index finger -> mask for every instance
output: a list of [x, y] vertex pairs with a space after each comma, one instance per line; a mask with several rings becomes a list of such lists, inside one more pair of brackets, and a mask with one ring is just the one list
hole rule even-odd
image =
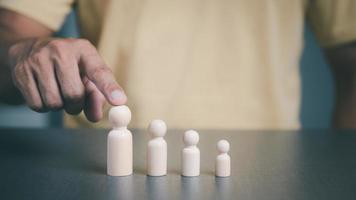
[[88, 79], [92, 81], [99, 90], [105, 97], [108, 102], [113, 105], [121, 105], [126, 103], [127, 97], [122, 88], [117, 82], [111, 70], [104, 62], [97, 52], [95, 48], [91, 44], [91, 47], [81, 48], [79, 58], [79, 65], [83, 70]]

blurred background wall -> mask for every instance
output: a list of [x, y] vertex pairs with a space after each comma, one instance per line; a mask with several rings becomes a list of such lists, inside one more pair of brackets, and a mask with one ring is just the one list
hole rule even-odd
[[[333, 82], [329, 67], [325, 61], [320, 49], [316, 42], [315, 38], [308, 25], [306, 25], [305, 28], [304, 46], [305, 46], [302, 57], [300, 70], [302, 82], [302, 102], [300, 116], [302, 127], [306, 129], [317, 128], [326, 128], [330, 127], [330, 120], [333, 101]], [[39, 114], [32, 111], [24, 106], [17, 107], [0, 104], [0, 127], [62, 127], [62, 112], [54, 112], [43, 114]], [[78, 37], [79, 33], [75, 13], [73, 10], [69, 15], [61, 30], [55, 35], [63, 37]]]

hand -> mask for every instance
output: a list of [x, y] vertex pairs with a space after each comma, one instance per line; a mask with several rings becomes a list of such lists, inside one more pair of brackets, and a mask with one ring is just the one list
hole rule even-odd
[[11, 46], [9, 50], [9, 54], [12, 77], [15, 86], [19, 89], [30, 108], [38, 112], [45, 112], [49, 110], [56, 110], [63, 109], [70, 114], [77, 114], [84, 110], [86, 116], [89, 120], [94, 122], [99, 121], [102, 117], [102, 108], [106, 100], [113, 105], [121, 105], [126, 103], [127, 98], [123, 90], [117, 83], [109, 67], [107, 67], [92, 44], [86, 40], [82, 39], [64, 39], [48, 38], [46, 39], [30, 39], [22, 41]]

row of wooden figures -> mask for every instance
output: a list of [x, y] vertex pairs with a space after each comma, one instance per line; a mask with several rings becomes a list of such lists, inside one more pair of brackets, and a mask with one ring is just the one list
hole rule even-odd
[[[131, 119], [131, 114], [130, 110], [126, 105], [112, 107], [109, 112], [109, 120], [112, 124], [113, 128], [108, 135], [107, 160], [107, 173], [111, 176], [126, 176], [132, 174], [133, 170], [133, 152], [132, 133], [126, 128]], [[163, 176], [167, 174], [167, 144], [163, 137], [165, 136], [167, 129], [165, 122], [161, 120], [153, 120], [149, 125], [148, 130], [150, 137], [147, 147], [147, 175], [152, 176]], [[199, 134], [193, 130], [189, 130], [184, 133], [183, 140], [185, 146], [182, 151], [182, 170], [181, 172], [183, 176], [200, 176], [200, 151], [197, 146], [199, 139]], [[220, 140], [217, 144], [217, 149], [219, 153], [216, 158], [215, 165], [215, 175], [219, 177], [228, 177], [231, 173], [231, 165], [230, 156], [228, 155], [229, 147], [229, 143], [225, 140]]]

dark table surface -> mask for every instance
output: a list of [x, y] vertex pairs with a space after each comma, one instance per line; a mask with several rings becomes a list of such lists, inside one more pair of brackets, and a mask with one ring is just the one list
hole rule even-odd
[[[132, 131], [134, 135], [134, 175], [125, 177], [110, 177], [106, 175], [106, 137], [109, 130], [23, 129], [0, 129], [0, 199], [68, 199], [138, 199], [205, 199], [314, 199], [356, 199], [356, 134], [351, 131], [341, 131], [337, 132], [322, 130], [295, 132], [277, 131], [200, 131], [201, 169], [201, 176], [193, 178], [180, 177], [180, 151], [183, 146], [182, 141], [182, 131], [168, 131], [167, 137], [168, 149], [168, 175], [161, 177], [149, 177], [145, 175], [145, 159], [147, 139], [147, 134], [143, 131]], [[229, 140], [231, 147], [230, 153], [232, 160], [232, 176], [228, 178], [215, 178], [214, 173], [214, 162], [216, 154], [215, 146], [217, 141], [223, 138]]]

